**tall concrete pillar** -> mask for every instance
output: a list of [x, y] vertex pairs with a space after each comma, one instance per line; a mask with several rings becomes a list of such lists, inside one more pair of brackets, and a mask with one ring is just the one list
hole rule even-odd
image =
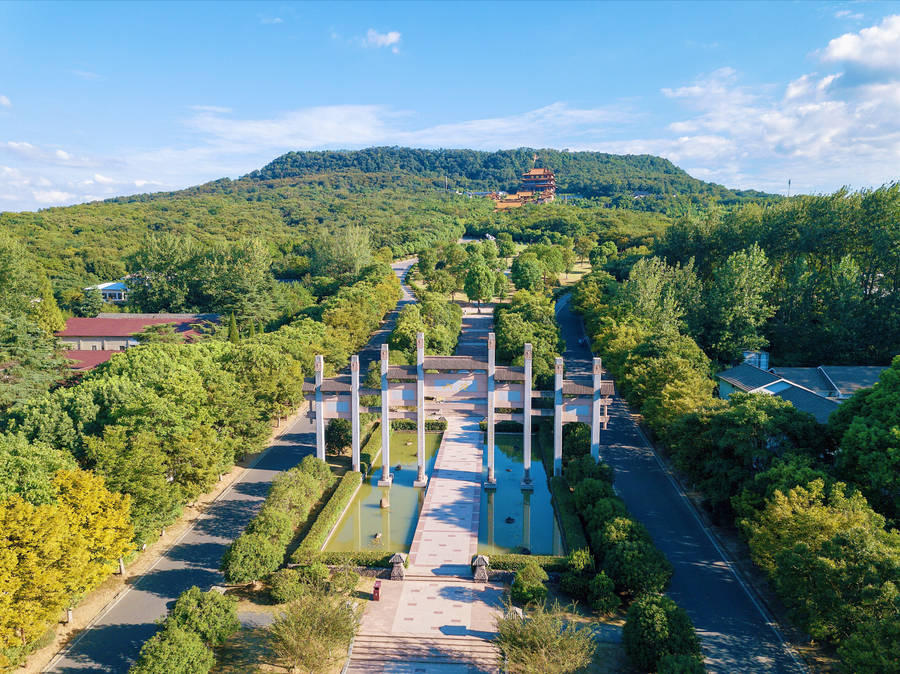
[[425, 417], [424, 394], [424, 376], [425, 336], [423, 332], [418, 332], [416, 338], [416, 354], [417, 376], [416, 392], [417, 410], [417, 478], [414, 482], [414, 487], [425, 487], [427, 483], [424, 466], [425, 446]]
[[563, 359], [559, 357], [555, 359], [555, 382], [554, 427], [554, 455], [553, 468], [554, 476], [559, 476], [562, 472], [562, 452], [563, 400]]
[[532, 377], [533, 351], [531, 343], [525, 343], [524, 348], [524, 378], [522, 391], [523, 399], [523, 454], [524, 474], [521, 487], [525, 490], [533, 490], [534, 486], [531, 477], [531, 445], [532, 437], [531, 433], [532, 423]]
[[593, 390], [591, 432], [591, 455], [597, 463], [600, 459], [600, 430], [601, 402], [602, 370], [602, 363], [601, 358], [595, 357], [593, 360]]
[[324, 359], [322, 355], [315, 355], [315, 416], [316, 438], [316, 455], [318, 459], [325, 460], [325, 420], [322, 387], [324, 363]]
[[390, 486], [392, 479], [390, 460], [390, 417], [389, 410], [390, 406], [388, 384], [389, 354], [388, 345], [384, 343], [381, 347], [381, 424], [382, 446], [382, 477], [377, 486]]
[[360, 471], [360, 429], [359, 406], [359, 359], [358, 355], [352, 355], [350, 360], [351, 378], [351, 415], [352, 437], [351, 447], [352, 451], [352, 471]]
[[495, 462], [494, 452], [495, 448], [495, 335], [492, 331], [488, 336], [488, 359], [487, 382], [487, 461], [488, 473], [485, 488], [496, 489]]

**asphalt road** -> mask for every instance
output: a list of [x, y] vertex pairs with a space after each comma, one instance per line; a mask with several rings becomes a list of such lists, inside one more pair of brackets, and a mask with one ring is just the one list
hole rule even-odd
[[[715, 544], [681, 490], [665, 471], [631, 416], [623, 399], [616, 394], [611, 410], [608, 430], [601, 432], [601, 456], [615, 471], [615, 488], [633, 515], [646, 526], [654, 542], [672, 564], [674, 572], [667, 594], [688, 612], [700, 636], [709, 672], [803, 672], [808, 671], [786, 646], [748, 590], [729, 565], [723, 551]], [[588, 346], [579, 343], [584, 333], [580, 318], [570, 310], [568, 293], [557, 304], [557, 317], [566, 345], [564, 356], [568, 373], [589, 373], [592, 356]]]
[[[145, 641], [158, 630], [156, 621], [165, 615], [183, 591], [195, 585], [205, 590], [224, 581], [218, 569], [222, 556], [233, 539], [240, 534], [262, 505], [273, 479], [281, 472], [294, 466], [306, 455], [315, 452], [314, 430], [306, 415], [301, 415], [240, 479], [220, 496], [185, 534], [163, 555], [152, 569], [130, 581], [131, 587], [122, 597], [76, 637], [68, 648], [47, 667], [46, 672], [127, 672]], [[360, 353], [363, 368], [368, 367], [368, 361], [379, 357], [380, 347], [388, 338], [399, 309], [414, 298], [404, 284], [404, 294], [397, 307]], [[392, 264], [399, 278], [403, 280], [415, 258]]]

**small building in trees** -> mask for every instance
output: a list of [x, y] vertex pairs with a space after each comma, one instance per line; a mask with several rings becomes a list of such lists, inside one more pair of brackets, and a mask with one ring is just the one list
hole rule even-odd
[[873, 386], [886, 366], [837, 366], [761, 368], [751, 362], [746, 362], [717, 374], [720, 398], [726, 399], [735, 391], [776, 395], [790, 402], [796, 407], [811, 414], [821, 423], [825, 423], [832, 412], [845, 400], [861, 389]]
[[124, 282], [120, 281], [103, 283], [93, 286], [85, 287], [84, 290], [95, 290], [99, 291], [104, 302], [120, 304], [127, 301], [128, 288]]
[[124, 350], [139, 343], [138, 335], [154, 325], [171, 325], [174, 331], [186, 341], [194, 341], [201, 336], [204, 324], [218, 322], [219, 316], [215, 314], [176, 314], [168, 313], [150, 314], [102, 313], [94, 318], [71, 318], [67, 320], [65, 328], [55, 334], [67, 350], [67, 357], [75, 362], [74, 369], [90, 369], [109, 359], [115, 352]]

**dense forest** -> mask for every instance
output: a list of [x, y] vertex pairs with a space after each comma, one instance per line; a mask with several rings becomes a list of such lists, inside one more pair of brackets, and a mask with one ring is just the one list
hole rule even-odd
[[668, 199], [679, 195], [701, 197], [704, 202], [712, 198], [727, 204], [776, 198], [772, 195], [756, 191], [737, 191], [696, 179], [666, 159], [650, 155], [617, 155], [595, 152], [578, 152], [525, 148], [492, 152], [447, 149], [433, 150], [393, 147], [378, 147], [355, 151], [291, 152], [280, 157], [247, 177], [262, 179], [284, 178], [329, 172], [362, 171], [368, 173], [398, 173], [430, 178], [437, 184], [465, 190], [497, 190], [514, 191], [520, 186], [520, 174], [534, 165], [554, 170], [559, 190], [581, 196], [624, 200], [639, 209], [659, 210], [659, 201], [668, 204]]

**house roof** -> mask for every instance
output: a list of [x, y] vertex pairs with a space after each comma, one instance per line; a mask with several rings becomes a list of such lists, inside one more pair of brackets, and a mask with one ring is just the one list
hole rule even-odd
[[781, 377], [762, 369], [747, 363], [743, 363], [735, 367], [717, 374], [717, 377], [743, 391], [750, 392], [761, 387], [777, 382]]
[[549, 169], [545, 168], [533, 168], [523, 173], [523, 177], [535, 177], [552, 176], [553, 172]]
[[127, 287], [125, 283], [120, 281], [110, 282], [103, 283], [93, 286], [86, 287], [85, 290], [96, 289], [96, 290], [102, 290], [127, 291]]
[[779, 367], [773, 368], [776, 374], [785, 379], [809, 389], [821, 395], [832, 397], [838, 394], [842, 396], [850, 396], [860, 389], [872, 387], [878, 380], [881, 373], [888, 366], [821, 366], [817, 367]]
[[71, 368], [76, 371], [86, 371], [94, 368], [110, 359], [119, 352], [111, 350], [68, 350], [65, 354], [67, 359], [73, 361]]
[[800, 386], [787, 382], [788, 386], [773, 394], [790, 402], [798, 409], [812, 415], [818, 422], [823, 424], [827, 423], [829, 416], [841, 405], [837, 401], [826, 398]]
[[137, 334], [154, 325], [173, 324], [177, 332], [192, 336], [199, 335], [197, 331], [193, 329], [196, 324], [206, 320], [196, 315], [189, 315], [190, 319], [180, 318], [175, 318], [165, 315], [138, 315], [120, 314], [115, 318], [102, 317], [92, 318], [71, 318], [67, 320], [65, 329], [56, 333], [57, 337], [128, 337]]

